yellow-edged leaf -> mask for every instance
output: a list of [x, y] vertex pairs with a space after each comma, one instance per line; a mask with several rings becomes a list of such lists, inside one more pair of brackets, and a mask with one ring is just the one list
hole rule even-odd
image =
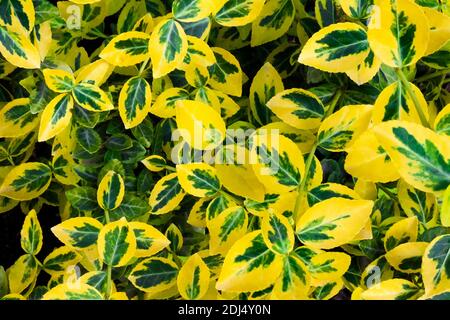
[[424, 55], [428, 45], [429, 35], [429, 28], [428, 21], [420, 6], [413, 1], [407, 0], [374, 0], [374, 10], [371, 11], [371, 18], [368, 27], [368, 38], [371, 48], [379, 59], [385, 64], [392, 67], [404, 67], [415, 63]]
[[44, 259], [43, 263], [43, 267], [46, 272], [52, 275], [56, 274], [67, 273], [70, 268], [75, 266], [82, 260], [82, 256], [78, 252], [72, 248], [67, 246], [62, 246], [54, 250]]
[[250, 89], [250, 107], [255, 120], [262, 124], [266, 124], [272, 121], [273, 114], [266, 104], [274, 95], [284, 90], [284, 86], [281, 77], [275, 68], [268, 62], [266, 62], [257, 73], [253, 79]]
[[79, 83], [74, 87], [73, 92], [73, 96], [76, 102], [82, 107], [89, 111], [96, 112], [101, 112], [110, 110], [115, 109], [110, 99], [106, 93], [96, 85], [88, 83]]
[[42, 300], [103, 300], [104, 298], [102, 294], [98, 290], [91, 286], [84, 283], [81, 283], [76, 285], [72, 285], [69, 283], [64, 283], [66, 284], [61, 284], [54, 287], [44, 294]]
[[300, 151], [294, 142], [287, 137], [277, 134], [260, 134], [257, 132], [252, 137], [251, 141], [250, 160], [255, 174], [259, 181], [264, 185], [266, 192], [281, 193], [287, 192], [296, 188], [305, 175], [305, 166], [303, 157]]
[[39, 117], [35, 115], [31, 112], [31, 102], [29, 98], [18, 98], [20, 99], [15, 99], [9, 102], [0, 109], [0, 137], [19, 137], [24, 135], [28, 133], [36, 127], [39, 123]]
[[298, 61], [303, 64], [313, 67], [317, 69], [329, 72], [344, 72], [352, 70], [361, 63], [362, 63], [369, 53], [369, 44], [367, 38], [367, 34], [364, 28], [355, 23], [345, 22], [341, 23], [332, 24], [315, 33], [307, 42], [303, 48], [299, 57]]
[[147, 115], [151, 107], [152, 95], [150, 86], [146, 80], [140, 77], [133, 77], [124, 84], [119, 96], [119, 113], [126, 129], [133, 128], [141, 123]]
[[189, 300], [197, 300], [202, 298], [206, 293], [209, 287], [210, 273], [209, 269], [198, 253], [196, 253], [189, 257], [183, 265], [180, 270], [177, 277], [177, 284], [178, 290], [180, 294], [184, 299]]
[[426, 193], [422, 191], [416, 189], [401, 179], [398, 183], [397, 187], [397, 191], [399, 203], [401, 207], [408, 217], [412, 217], [416, 216], [422, 224], [427, 225], [431, 224], [436, 222], [437, 216], [438, 207], [437, 203], [436, 198], [433, 193]]
[[189, 92], [181, 88], [169, 88], [164, 91], [160, 94], [159, 94], [154, 103], [150, 106], [149, 112], [161, 118], [170, 118], [176, 116], [176, 102], [179, 100], [189, 100]]
[[150, 58], [150, 35], [142, 32], [132, 31], [128, 31], [120, 34], [112, 39], [99, 55], [103, 59], [112, 65], [121, 67], [132, 66], [144, 61]]
[[181, 25], [173, 19], [168, 19], [160, 22], [155, 26], [150, 39], [150, 43], [152, 47], [150, 54], [152, 62], [152, 70], [154, 78], [159, 78], [164, 76], [171, 72], [181, 65], [187, 53], [188, 45], [187, 37]]
[[294, 255], [290, 255], [284, 258], [282, 273], [274, 285], [271, 294], [271, 299], [284, 300], [305, 300], [309, 291], [311, 278], [310, 274], [306, 266], [299, 258]]
[[10, 293], [20, 293], [24, 291], [24, 290], [31, 285], [37, 276], [38, 266], [37, 258], [30, 254], [26, 254], [19, 257], [12, 266], [8, 268], [7, 273], [8, 277], [8, 281]]
[[289, 29], [295, 17], [295, 8], [292, 0], [270, 0], [266, 1], [262, 10], [257, 19], [252, 22], [252, 31], [251, 46], [254, 47], [277, 39], [284, 35]]
[[195, 196], [199, 197], [212, 196], [216, 194], [221, 189], [221, 184], [216, 172], [215, 168], [207, 164], [203, 163], [190, 163], [188, 164], [180, 164], [176, 166], [177, 173], [179, 182], [183, 189], [188, 193]]
[[50, 184], [52, 175], [51, 169], [45, 164], [37, 162], [28, 162], [15, 167], [7, 174], [0, 187], [0, 195], [2, 195], [17, 200], [30, 200], [39, 196], [46, 191]]
[[340, 198], [331, 198], [318, 203], [307, 210], [299, 219], [297, 223], [296, 230], [297, 236], [301, 242], [313, 248], [326, 249], [334, 248], [350, 242], [365, 226], [370, 216], [374, 202], [367, 200], [356, 200]]
[[345, 162], [345, 170], [353, 176], [357, 178], [372, 182], [381, 182], [383, 183], [398, 180], [400, 176], [390, 158], [377, 139], [372, 129], [368, 129], [356, 138], [352, 146], [346, 150], [348, 153]]
[[277, 94], [267, 102], [267, 106], [276, 116], [289, 125], [295, 128], [305, 130], [318, 128], [324, 115], [324, 106], [317, 96], [311, 92], [303, 89], [288, 89]]
[[105, 210], [113, 210], [117, 208], [121, 203], [125, 194], [125, 187], [123, 179], [119, 174], [111, 170], [106, 173], [106, 174], [102, 179], [98, 187], [97, 194], [97, 199], [99, 206]]
[[43, 239], [42, 230], [35, 210], [31, 210], [26, 216], [20, 233], [21, 237], [21, 246], [23, 250], [27, 253], [35, 255], [38, 254], [42, 247]]
[[[421, 121], [412, 97], [410, 95], [406, 90], [404, 86], [400, 81], [396, 81], [385, 88], [383, 90], [378, 96], [375, 102], [373, 113], [372, 122], [376, 124], [384, 121], [393, 120], [400, 120], [418, 123]], [[429, 117], [428, 105], [421, 91], [414, 84], [410, 83], [408, 84], [414, 93], [427, 120]]]
[[153, 214], [162, 214], [167, 213], [175, 209], [179, 204], [183, 198], [185, 194], [180, 184], [176, 173], [172, 173], [160, 179], [155, 185], [151, 193], [149, 200], [149, 205], [151, 206]]
[[384, 246], [386, 251], [389, 251], [401, 244], [409, 242], [414, 242], [417, 240], [418, 232], [418, 221], [417, 217], [413, 216], [408, 218], [405, 218], [393, 224], [386, 232], [384, 240]]
[[221, 144], [225, 137], [225, 133], [226, 129], [224, 121], [218, 113], [209, 106], [202, 102], [187, 100], [181, 100], [176, 103], [176, 120], [178, 129], [180, 129], [180, 134], [189, 145], [194, 148], [203, 150], [212, 149]]
[[211, 0], [175, 0], [172, 5], [172, 12], [174, 16], [178, 21], [187, 22], [195, 22], [203, 19], [209, 16], [213, 9], [213, 4]]
[[450, 39], [450, 16], [440, 12], [432, 8], [422, 6], [421, 8], [427, 18], [430, 27], [429, 38], [428, 46], [424, 55], [427, 56], [437, 51], [445, 45]]
[[419, 289], [416, 285], [409, 281], [404, 279], [389, 279], [391, 280], [386, 280], [374, 285], [361, 293], [361, 298], [364, 300], [406, 300], [414, 298], [419, 292]]
[[239, 62], [233, 54], [223, 48], [217, 47], [212, 48], [217, 63], [210, 67], [210, 72], [211, 78], [208, 84], [214, 89], [229, 95], [239, 97], [242, 95], [243, 73]]
[[239, 206], [233, 206], [224, 210], [217, 216], [208, 221], [208, 228], [210, 233], [209, 248], [210, 255], [219, 254], [225, 255], [233, 245], [237, 241], [243, 237], [247, 233], [248, 219], [248, 215], [245, 209]]
[[61, 93], [65, 93], [70, 92], [73, 88], [75, 84], [75, 79], [72, 73], [65, 70], [57, 69], [43, 69], [43, 73], [46, 85], [51, 90], [55, 92]]
[[176, 287], [177, 277], [179, 271], [177, 265], [171, 260], [161, 257], [153, 257], [144, 260], [134, 267], [128, 278], [135, 287], [147, 293], [153, 294], [165, 291], [175, 285]]
[[450, 259], [447, 258], [450, 256], [450, 235], [442, 235], [437, 237], [430, 243], [426, 249], [422, 259], [422, 277], [425, 289], [425, 293], [428, 294], [436, 293], [449, 288], [450, 284]]
[[0, 52], [7, 61], [16, 66], [21, 68], [30, 69], [38, 69], [41, 64], [41, 59], [39, 51], [32, 43], [28, 37], [28, 36], [22, 33], [14, 31], [10, 31], [0, 25]]
[[330, 151], [337, 152], [342, 151], [351, 146], [357, 137], [367, 129], [371, 118], [373, 106], [369, 105], [350, 105], [342, 107], [342, 108], [325, 119], [320, 126], [318, 132], [318, 145], [323, 148]]
[[226, 255], [222, 269], [215, 287], [219, 290], [235, 292], [240, 292], [257, 291], [266, 288], [275, 282], [281, 273], [283, 266], [283, 260], [281, 256], [274, 254], [265, 244], [261, 231], [254, 231], [244, 236], [234, 244]]
[[262, 233], [266, 246], [276, 254], [286, 255], [290, 253], [293, 249], [295, 240], [294, 231], [288, 219], [280, 214], [268, 211], [261, 221], [261, 229]]
[[146, 223], [142, 222], [130, 222], [129, 225], [133, 231], [135, 235], [136, 241], [136, 250], [135, 257], [146, 257], [154, 255], [168, 246], [170, 242], [161, 232], [154, 227]]
[[66, 220], [55, 226], [51, 228], [52, 233], [63, 243], [67, 246], [80, 250], [83, 250], [96, 244], [98, 237], [100, 231], [103, 227], [102, 223], [95, 219], [90, 217], [77, 217]]
[[136, 254], [136, 238], [134, 233], [125, 218], [121, 218], [120, 220], [106, 224], [100, 231], [98, 235], [98, 249], [100, 260], [106, 264], [115, 267], [126, 266]]
[[408, 242], [399, 245], [385, 254], [386, 259], [393, 268], [401, 272], [406, 273], [415, 273], [420, 272], [421, 268], [422, 260], [422, 256], [427, 248], [428, 244], [427, 242]]
[[39, 132], [38, 139], [39, 142], [45, 141], [50, 139], [62, 132], [70, 123], [72, 116], [72, 109], [74, 104], [72, 96], [64, 93], [57, 96], [49, 102], [42, 113], [40, 120]]
[[228, 27], [235, 26], [242, 26], [250, 23], [258, 17], [262, 10], [264, 5], [264, 0], [228, 0], [222, 4], [220, 8], [215, 15], [215, 19], [218, 24]]
[[450, 183], [450, 138], [446, 136], [441, 136], [430, 130], [414, 123], [393, 120], [378, 125], [374, 128], [377, 139], [393, 161], [400, 175], [404, 180], [415, 188], [425, 192], [442, 192]]

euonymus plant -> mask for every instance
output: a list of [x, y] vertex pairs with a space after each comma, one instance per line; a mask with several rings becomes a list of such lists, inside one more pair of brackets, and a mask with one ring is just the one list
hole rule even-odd
[[[450, 96], [448, 72], [450, 67], [450, 8], [444, 0], [159, 0], [0, 0], [0, 213], [24, 219], [19, 241], [23, 250], [13, 264], [0, 269], [0, 296], [4, 299], [329, 299], [334, 297], [360, 299], [450, 299]], [[50, 232], [61, 242], [45, 256], [39, 255]], [[59, 216], [59, 225], [41, 224], [45, 215]]]

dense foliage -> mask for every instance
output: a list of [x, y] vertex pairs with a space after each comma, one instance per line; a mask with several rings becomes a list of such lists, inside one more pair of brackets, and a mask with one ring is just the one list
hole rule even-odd
[[[330, 299], [334, 297], [358, 299], [450, 299], [450, 94], [448, 73], [450, 65], [450, 9], [445, 0], [177, 0], [0, 0], [0, 216], [13, 215], [25, 221], [16, 240], [22, 247], [13, 264], [0, 266], [0, 298], [7, 299]], [[58, 247], [48, 247], [44, 234], [51, 233], [60, 241]], [[41, 223], [49, 215], [57, 216], [58, 224]]]

